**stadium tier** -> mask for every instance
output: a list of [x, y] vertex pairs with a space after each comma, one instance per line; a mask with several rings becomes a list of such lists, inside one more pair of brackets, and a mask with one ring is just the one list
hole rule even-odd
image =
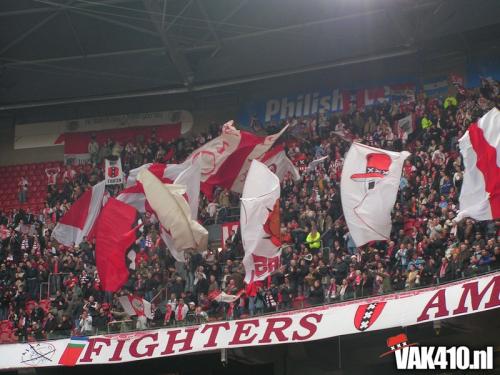
[[[47, 178], [45, 170], [49, 168], [62, 168], [64, 164], [60, 161], [53, 161], [55, 162], [34, 163], [9, 166], [0, 166], [0, 210], [7, 211], [16, 208], [20, 208], [36, 210], [41, 210], [44, 206], [46, 200], [47, 190]], [[26, 203], [20, 204], [19, 199], [19, 181], [24, 176], [30, 183], [29, 189], [30, 193]]]
[[186, 375], [209, 374], [388, 374], [401, 370], [492, 370], [499, 365], [500, 251], [500, 5], [491, 0], [350, 1], [338, 0], [215, 1], [168, 0], [1, 0], [0, 15], [0, 370], [36, 373], [98, 371]]

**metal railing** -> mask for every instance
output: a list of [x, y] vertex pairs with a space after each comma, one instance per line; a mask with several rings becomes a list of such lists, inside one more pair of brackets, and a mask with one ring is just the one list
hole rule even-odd
[[[307, 297], [303, 296], [300, 300], [295, 299], [292, 304], [292, 307], [288, 307], [281, 303], [277, 303], [272, 309], [267, 308], [253, 316], [264, 316], [273, 314], [277, 312], [291, 311], [300, 309], [309, 306], [332, 305], [348, 301], [361, 300], [376, 296], [373, 294], [357, 297], [354, 292], [347, 298], [337, 298], [333, 300], [325, 299], [325, 302], [318, 304], [311, 304], [307, 302]], [[376, 295], [388, 295], [423, 289], [437, 285], [443, 285], [456, 282], [491, 273], [499, 272], [500, 268], [492, 269], [488, 266], [481, 269], [475, 270], [475, 273], [467, 274], [462, 273], [460, 277], [444, 281], [439, 278], [434, 278], [435, 282], [427, 285], [421, 285], [411, 288], [405, 288], [397, 291], [391, 290]], [[136, 331], [140, 331], [136, 327], [137, 321], [133, 319], [125, 319], [108, 323], [107, 328], [104, 332], [94, 329], [92, 334], [115, 333], [122, 333]], [[175, 322], [165, 325], [158, 321], [152, 324], [148, 329], [166, 327], [187, 326], [201, 324], [198, 322], [191, 322], [185, 321], [179, 322]], [[49, 340], [69, 337], [56, 333], [50, 335], [47, 339]], [[160, 290], [155, 297], [162, 294], [164, 290]], [[234, 318], [224, 318], [222, 320], [233, 320]], [[224, 316], [226, 310], [223, 310]]]

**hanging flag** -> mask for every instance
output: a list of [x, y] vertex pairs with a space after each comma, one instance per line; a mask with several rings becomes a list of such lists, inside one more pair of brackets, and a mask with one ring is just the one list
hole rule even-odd
[[260, 161], [266, 165], [272, 172], [276, 174], [281, 181], [283, 181], [284, 177], [290, 173], [293, 179], [296, 181], [300, 179], [300, 175], [298, 170], [290, 159], [286, 155], [283, 145], [279, 145], [274, 147], [264, 154], [264, 155]]
[[153, 319], [153, 316], [151, 308], [151, 303], [140, 297], [135, 296], [131, 295], [122, 296], [118, 298], [125, 312], [130, 316], [144, 316], [149, 319]]
[[88, 343], [89, 340], [88, 337], [81, 336], [81, 337], [76, 336], [72, 336], [69, 342], [60, 358], [58, 364], [66, 366], [75, 366], [81, 354]]
[[134, 227], [138, 217], [137, 210], [133, 207], [121, 202], [114, 198], [110, 198], [104, 207], [100, 215], [96, 225], [96, 247], [95, 252], [97, 269], [103, 290], [114, 292], [120, 289], [127, 282], [129, 275], [128, 268], [126, 264], [126, 257], [128, 250], [137, 238], [136, 233], [138, 227]]
[[459, 221], [467, 216], [477, 220], [492, 220], [500, 218], [500, 112], [497, 108], [493, 108], [476, 123], [471, 124], [468, 130], [459, 141], [459, 145], [465, 168], [462, 187], [459, 199], [460, 210], [455, 220]]
[[105, 191], [105, 182], [103, 181], [94, 186], [83, 194], [79, 199], [75, 201], [68, 212], [63, 216], [55, 227], [52, 233], [52, 237], [56, 239], [60, 243], [66, 246], [71, 246], [72, 244], [79, 245], [83, 238], [89, 234], [93, 228], [96, 220], [102, 208]]
[[252, 282], [264, 279], [274, 271], [278, 269], [280, 265], [281, 244], [280, 239], [280, 215], [279, 211], [280, 183], [278, 177], [268, 169], [266, 165], [254, 159], [251, 165], [245, 183], [241, 200], [240, 219], [241, 236], [245, 253], [243, 261], [245, 269], [245, 282]]
[[315, 168], [329, 158], [327, 157], [329, 156], [326, 156], [319, 158], [310, 162], [307, 169], [309, 172], [314, 171]]
[[278, 133], [265, 137], [261, 137], [248, 132], [237, 130], [234, 126], [234, 122], [230, 121], [223, 126], [222, 135], [207, 143], [193, 152], [186, 160], [185, 163], [190, 164], [196, 162], [200, 163], [201, 171], [201, 179], [202, 183], [201, 188], [204, 194], [211, 197], [214, 186], [220, 186], [231, 190], [238, 193], [242, 192], [245, 177], [251, 162], [254, 159], [260, 159], [272, 146], [275, 142], [287, 128], [287, 125]]
[[341, 177], [341, 196], [343, 211], [352, 238], [358, 247], [375, 240], [388, 240], [391, 229], [391, 212], [395, 202], [400, 181], [404, 159], [408, 158], [409, 153], [405, 151], [398, 153], [367, 146], [354, 142], [348, 152], [344, 164]]
[[183, 185], [165, 185], [147, 169], [143, 169], [138, 176], [138, 181], [142, 183], [145, 193], [146, 198], [159, 221], [165, 230], [172, 237], [174, 246], [177, 251], [184, 251], [189, 250], [202, 251], [207, 248], [208, 240], [208, 233], [206, 229], [195, 220], [192, 219], [191, 210], [184, 196], [187, 188]]
[[113, 160], [105, 159], [105, 184], [109, 185], [124, 184], [124, 177], [122, 167], [121, 160], [119, 157], [117, 160]]

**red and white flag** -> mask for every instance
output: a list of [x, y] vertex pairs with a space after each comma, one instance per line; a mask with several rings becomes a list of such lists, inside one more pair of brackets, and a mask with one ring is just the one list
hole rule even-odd
[[85, 235], [86, 237], [91, 231], [103, 205], [103, 201], [105, 192], [105, 182], [103, 181], [94, 186], [83, 194], [79, 199], [74, 202], [70, 209], [60, 220], [52, 232], [52, 236], [60, 243], [66, 246], [74, 245], [79, 245]]
[[280, 192], [280, 182], [277, 176], [268, 169], [266, 165], [254, 159], [251, 165], [246, 179], [241, 200], [240, 219], [240, 224], [243, 247], [245, 252], [243, 262], [245, 269], [245, 282], [249, 283], [267, 278], [274, 271], [279, 269], [281, 249], [280, 232], [280, 208], [279, 204]]
[[391, 212], [397, 196], [404, 160], [409, 156], [408, 152], [393, 152], [367, 146], [357, 143], [353, 143], [348, 152], [344, 164], [341, 177], [341, 196], [343, 211], [351, 236], [358, 247], [375, 240], [388, 240], [391, 229]]
[[292, 177], [296, 181], [300, 179], [300, 175], [298, 170], [290, 159], [286, 155], [284, 148], [281, 144], [269, 150], [260, 160], [263, 163], [274, 173], [276, 174], [281, 181], [290, 173]]
[[465, 169], [459, 202], [460, 210], [455, 220], [459, 221], [467, 216], [477, 220], [491, 220], [500, 218], [500, 111], [494, 107], [476, 123], [471, 124], [467, 132], [459, 141], [460, 150], [463, 157]]
[[[117, 197], [118, 200], [133, 206], [141, 213], [144, 213], [151, 210], [147, 202], [144, 194], [144, 190], [141, 183], [137, 181], [137, 176], [141, 170], [146, 169], [150, 171], [154, 175], [164, 183], [172, 184], [179, 175], [190, 167], [189, 165], [152, 163], [149, 163], [130, 171], [126, 183], [126, 187]], [[199, 194], [199, 186], [198, 188], [198, 196]]]
[[97, 268], [101, 284], [104, 291], [114, 292], [118, 290], [127, 282], [129, 275], [128, 269], [126, 263], [126, 257], [127, 251], [137, 239], [135, 225], [138, 219], [138, 211], [133, 207], [121, 202], [114, 198], [109, 198], [98, 219], [96, 225], [96, 246], [95, 251]]
[[125, 187], [127, 188], [136, 185], [138, 175], [141, 170], [147, 169], [157, 177], [165, 183], [172, 183], [179, 174], [183, 171], [189, 167], [187, 165], [177, 164], [148, 163], [137, 168], [130, 170], [127, 178]]
[[238, 130], [233, 126], [234, 122], [230, 121], [223, 126], [222, 135], [209, 142], [196, 150], [186, 159], [185, 164], [199, 163], [201, 168], [201, 180], [202, 182], [201, 189], [206, 196], [211, 197], [214, 186], [220, 186], [231, 190], [238, 193], [242, 192], [244, 181], [252, 160], [262, 158], [265, 153], [270, 149], [275, 142], [288, 127], [284, 127], [279, 133], [265, 137], [261, 137], [248, 132]]
[[144, 316], [149, 319], [153, 319], [153, 316], [150, 302], [147, 301], [140, 297], [130, 295], [126, 296], [122, 296], [118, 298], [125, 312], [130, 316]]

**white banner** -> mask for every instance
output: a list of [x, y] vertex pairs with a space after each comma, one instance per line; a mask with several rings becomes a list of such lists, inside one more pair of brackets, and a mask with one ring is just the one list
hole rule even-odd
[[249, 283], [255, 281], [263, 280], [279, 268], [281, 251], [280, 232], [280, 209], [279, 205], [280, 191], [280, 182], [277, 176], [264, 164], [256, 160], [253, 160], [248, 173], [243, 190], [240, 208], [240, 223], [242, 242], [245, 254], [243, 261], [245, 272], [245, 282]]
[[359, 143], [353, 142], [347, 154], [343, 167], [341, 179], [341, 198], [344, 215], [352, 238], [355, 244], [359, 247], [371, 241], [382, 240], [389, 240], [391, 228], [391, 212], [395, 203], [399, 186], [404, 160], [410, 155], [408, 151], [394, 152], [367, 146]]
[[124, 176], [122, 168], [121, 160], [119, 157], [117, 160], [113, 160], [105, 159], [105, 184], [109, 185], [124, 184]]
[[154, 330], [96, 336], [88, 338], [72, 338], [36, 343], [23, 343], [0, 345], [0, 369], [7, 369], [66, 365], [107, 364], [140, 360], [227, 348], [247, 347], [319, 340], [349, 334], [406, 326], [475, 313], [500, 307], [500, 272], [436, 287], [365, 299], [315, 307], [240, 320], [215, 322], [194, 326], [169, 328]]

